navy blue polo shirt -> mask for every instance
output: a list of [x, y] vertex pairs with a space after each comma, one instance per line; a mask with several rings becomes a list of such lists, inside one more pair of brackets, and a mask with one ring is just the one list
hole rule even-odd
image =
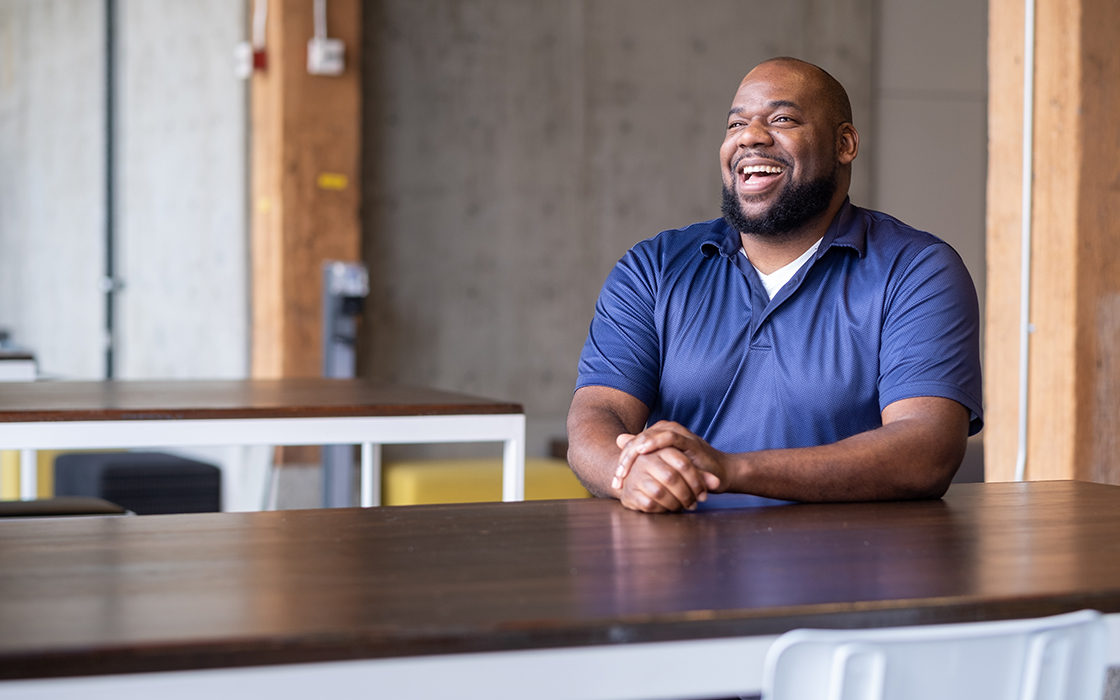
[[884, 214], [860, 208], [845, 202], [812, 258], [769, 300], [756, 271], [741, 253], [741, 236], [720, 219], [662, 233], [633, 247], [613, 269], [603, 287], [580, 360], [577, 387], [606, 385], [634, 396], [650, 407], [649, 422], [676, 420], [722, 451], [737, 452], [829, 444], [881, 425], [881, 411], [892, 402], [923, 395], [954, 399], [971, 411], [970, 435], [982, 428], [978, 301], [973, 283], [960, 257], [948, 244]]

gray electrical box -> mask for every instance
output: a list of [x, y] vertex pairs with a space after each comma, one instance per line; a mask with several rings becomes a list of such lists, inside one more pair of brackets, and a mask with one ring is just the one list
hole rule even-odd
[[[356, 374], [356, 347], [358, 320], [369, 292], [368, 273], [366, 267], [358, 262], [325, 261], [323, 265], [323, 329], [322, 336], [323, 376], [331, 378], [353, 378]], [[323, 507], [345, 507], [354, 505], [354, 451], [352, 445], [330, 445], [322, 447]]]

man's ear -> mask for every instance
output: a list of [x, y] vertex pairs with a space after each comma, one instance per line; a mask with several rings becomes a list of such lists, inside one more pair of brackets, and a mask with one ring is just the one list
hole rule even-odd
[[859, 134], [851, 123], [845, 122], [838, 126], [836, 144], [837, 142], [837, 154], [838, 162], [842, 165], [849, 165], [856, 157], [858, 153], [859, 143]]

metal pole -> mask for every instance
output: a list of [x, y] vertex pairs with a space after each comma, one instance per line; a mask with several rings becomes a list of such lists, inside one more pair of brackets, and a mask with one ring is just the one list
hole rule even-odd
[[102, 286], [105, 297], [105, 319], [104, 334], [105, 362], [104, 372], [106, 380], [114, 378], [115, 313], [115, 296], [117, 289], [115, 252], [115, 209], [116, 91], [116, 0], [105, 0], [105, 214], [105, 272]]
[[1019, 340], [1019, 398], [1018, 443], [1015, 473], [1015, 481], [1024, 481], [1027, 452], [1029, 378], [1029, 341], [1032, 330], [1030, 318], [1031, 268], [1031, 246], [1033, 199], [1033, 142], [1035, 11], [1035, 0], [1025, 0], [1023, 99], [1021, 247], [1020, 327]]

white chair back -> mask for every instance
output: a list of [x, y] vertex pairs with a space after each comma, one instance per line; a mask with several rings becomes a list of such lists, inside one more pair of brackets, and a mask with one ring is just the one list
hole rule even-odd
[[1037, 619], [859, 630], [795, 630], [781, 636], [768, 652], [764, 674], [763, 700], [1056, 700], [1101, 700], [1106, 676], [1107, 631], [1105, 623], [1097, 611], [1085, 611]]

